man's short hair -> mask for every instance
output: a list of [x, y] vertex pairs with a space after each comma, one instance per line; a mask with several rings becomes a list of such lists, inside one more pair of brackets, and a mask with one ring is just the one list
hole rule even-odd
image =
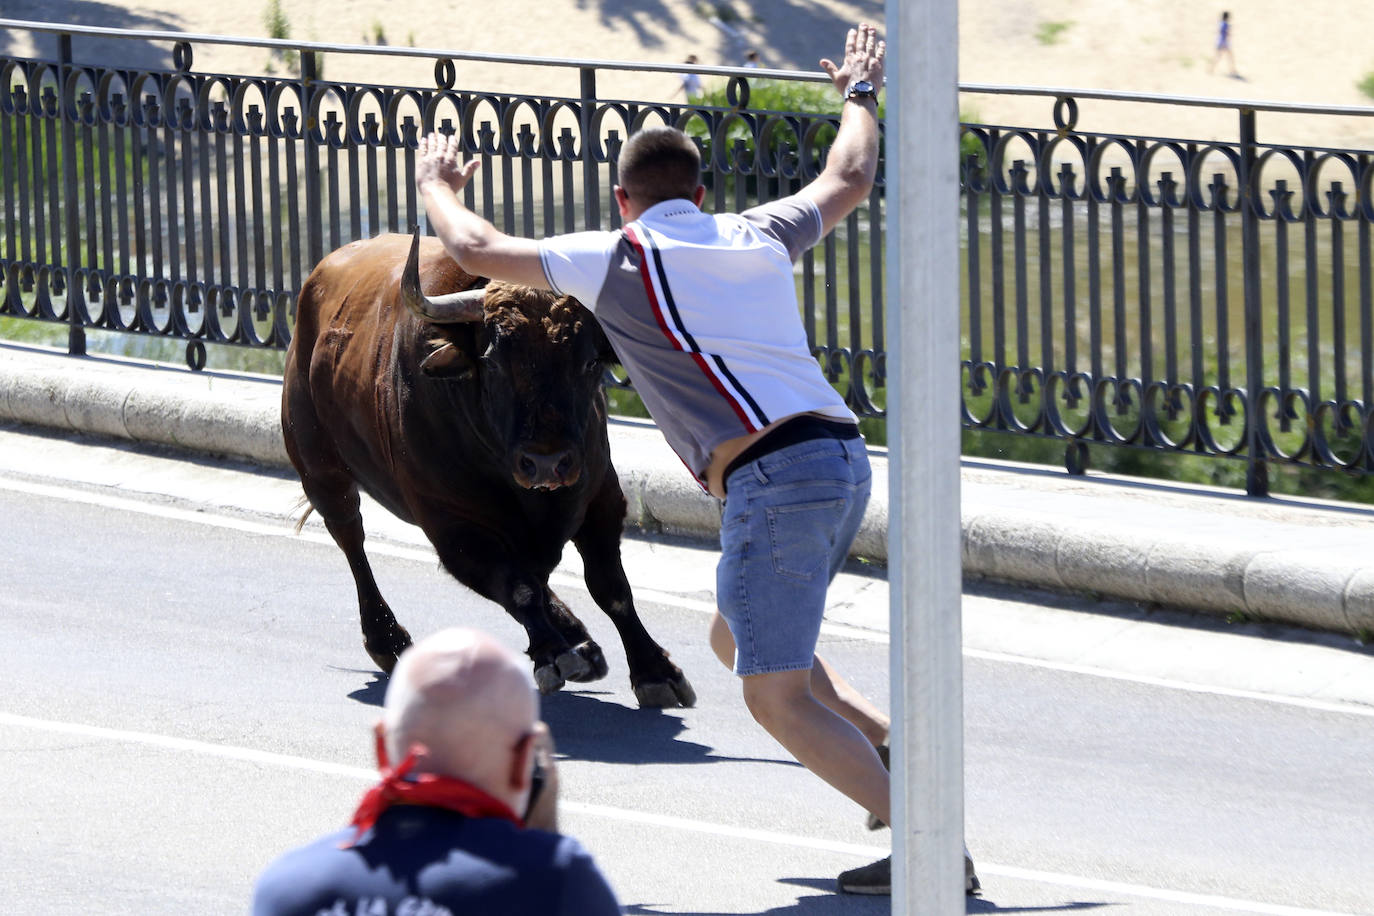
[[651, 127], [634, 133], [621, 150], [618, 161], [619, 183], [636, 203], [645, 208], [664, 201], [681, 198], [691, 199], [700, 185], [701, 158], [695, 143], [682, 131], [669, 127]]

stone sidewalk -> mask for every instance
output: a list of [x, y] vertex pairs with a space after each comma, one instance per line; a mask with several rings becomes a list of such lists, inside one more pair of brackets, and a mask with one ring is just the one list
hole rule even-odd
[[[1374, 632], [1374, 507], [1284, 497], [1255, 500], [1231, 491], [1093, 474], [1075, 479], [1058, 470], [965, 459], [961, 479], [964, 575], [1216, 615], [1278, 621], [1364, 638]], [[0, 420], [247, 459], [275, 468], [288, 467], [279, 427], [280, 382], [272, 377], [206, 372], [105, 356], [70, 357], [58, 350], [0, 344]], [[611, 430], [614, 459], [630, 504], [630, 523], [650, 532], [715, 539], [719, 519], [715, 500], [700, 492], [651, 425], [617, 420]], [[884, 449], [874, 449], [874, 496], [854, 553], [881, 563], [886, 560], [887, 464]]]

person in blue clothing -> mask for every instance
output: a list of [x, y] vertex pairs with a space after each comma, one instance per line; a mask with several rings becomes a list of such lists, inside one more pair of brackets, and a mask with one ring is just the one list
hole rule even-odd
[[1209, 73], [1213, 72], [1217, 63], [1225, 56], [1230, 66], [1230, 76], [1235, 77], [1239, 76], [1236, 68], [1231, 39], [1231, 25], [1229, 17], [1229, 11], [1223, 11], [1218, 26], [1215, 54], [1208, 68]]
[[585, 849], [575, 839], [556, 833], [557, 778], [549, 730], [538, 718], [538, 700], [527, 667], [511, 652], [478, 631], [449, 628], [423, 640], [403, 654], [392, 674], [376, 736], [381, 781], [366, 793], [349, 827], [280, 856], [259, 876], [252, 904], [255, 916], [307, 916], [366, 913], [390, 916], [489, 913], [510, 916], [610, 916], [621, 912], [613, 890]]

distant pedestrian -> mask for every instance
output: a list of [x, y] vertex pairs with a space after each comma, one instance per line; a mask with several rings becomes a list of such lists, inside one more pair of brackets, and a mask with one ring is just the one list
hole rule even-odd
[[1231, 24], [1229, 18], [1229, 12], [1223, 11], [1218, 26], [1215, 54], [1208, 68], [1208, 72], [1212, 73], [1223, 56], [1227, 58], [1230, 68], [1230, 76], [1239, 77], [1236, 67], [1232, 48], [1231, 33]]
[[750, 49], [746, 54], [743, 66], [747, 68], [757, 68], [761, 67], [761, 62], [759, 52], [755, 49]]
[[[699, 76], [694, 72], [680, 73], [681, 88], [687, 101], [691, 102], [700, 98], [704, 92], [704, 86]], [[685, 63], [694, 65], [698, 63], [698, 56], [690, 53], [685, 59]]]

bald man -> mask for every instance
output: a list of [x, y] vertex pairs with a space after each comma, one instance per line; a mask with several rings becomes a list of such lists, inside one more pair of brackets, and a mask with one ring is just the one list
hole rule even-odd
[[428, 914], [487, 913], [597, 916], [621, 912], [613, 891], [585, 849], [574, 839], [556, 834], [556, 774], [549, 731], [538, 718], [537, 693], [525, 665], [510, 651], [478, 631], [451, 628], [426, 638], [402, 655], [390, 679], [382, 719], [375, 728], [381, 782], [366, 793], [349, 828], [282, 855], [259, 877], [252, 911], [259, 916], [287, 916], [344, 913]]

